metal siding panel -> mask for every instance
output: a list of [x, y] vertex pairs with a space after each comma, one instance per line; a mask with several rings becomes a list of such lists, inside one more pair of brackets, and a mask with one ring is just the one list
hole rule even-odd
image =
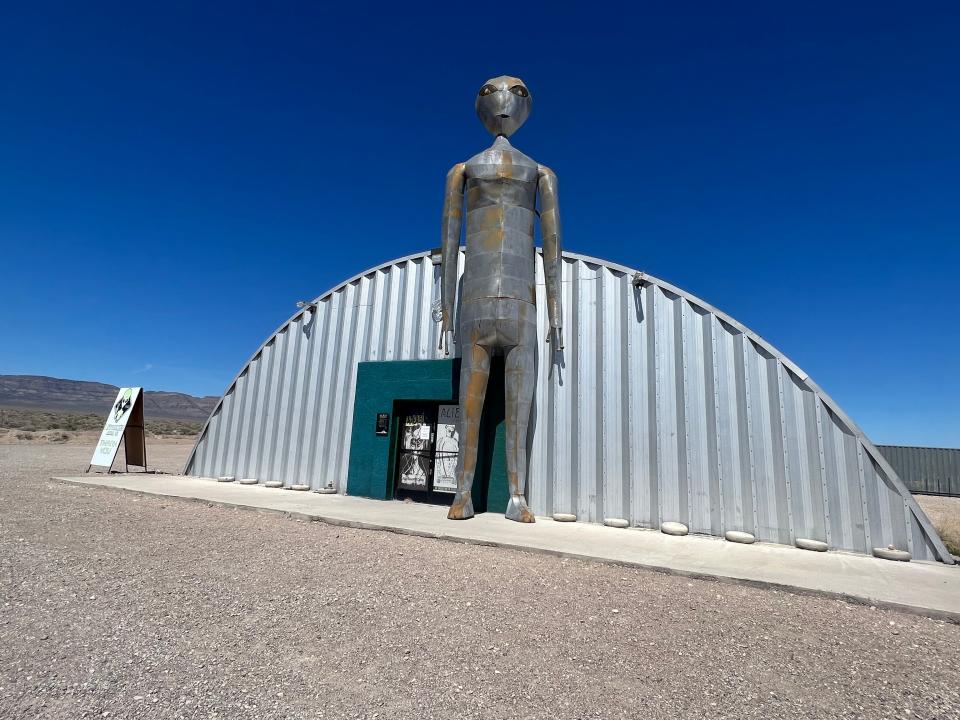
[[622, 297], [621, 286], [623, 276], [601, 267], [598, 271], [600, 278], [602, 342], [601, 354], [602, 364], [602, 376], [600, 387], [602, 398], [603, 455], [602, 478], [602, 493], [604, 513], [608, 516], [626, 518], [629, 514], [629, 507], [624, 505], [623, 485], [627, 479], [623, 473], [623, 450], [625, 439], [623, 433], [623, 389], [620, 382], [621, 376], [622, 354], [621, 316], [625, 312], [625, 308], [620, 301]]
[[784, 400], [783, 375], [785, 371], [781, 362], [775, 359], [768, 359], [767, 364], [771, 391], [770, 395], [771, 435], [775, 445], [774, 451], [775, 457], [774, 468], [776, 476], [778, 515], [781, 542], [793, 543], [795, 539], [792, 492], [792, 482], [790, 474], [790, 461], [788, 449], [786, 412]]
[[659, 450], [657, 416], [657, 363], [656, 359], [657, 349], [657, 327], [658, 323], [656, 301], [659, 290], [655, 285], [647, 285], [645, 293], [646, 326], [645, 345], [646, 383], [647, 387], [645, 412], [646, 421], [648, 459], [647, 471], [649, 502], [648, 524], [652, 527], [658, 527], [662, 519], [661, 505], [661, 479], [658, 456]]
[[224, 468], [224, 474], [229, 471], [226, 466], [226, 446], [229, 440], [228, 435], [228, 429], [232, 416], [231, 411], [234, 399], [233, 392], [234, 388], [232, 385], [224, 397], [221, 404], [219, 420], [214, 441], [213, 457], [213, 461], [216, 468]]
[[[757, 538], [773, 542], [787, 542], [788, 538], [780, 532], [778, 499], [777, 494], [777, 475], [774, 469], [775, 449], [771, 416], [771, 396], [776, 395], [776, 391], [770, 392], [768, 362], [750, 340], [745, 338], [744, 346], [746, 358], [750, 365], [751, 421], [751, 438], [756, 502]], [[782, 464], [782, 452], [776, 463]]]
[[[708, 533], [712, 531], [713, 520], [711, 510], [711, 455], [708, 445], [709, 432], [703, 323], [704, 317], [696, 308], [683, 301], [684, 311], [684, 351], [683, 360], [688, 489], [689, 504], [688, 525], [692, 532]], [[709, 404], [712, 412], [712, 392]]]
[[553, 460], [553, 478], [554, 512], [565, 512], [576, 513], [577, 509], [574, 477], [576, 444], [572, 442], [572, 423], [575, 411], [576, 385], [572, 378], [574, 374], [576, 329], [579, 324], [579, 313], [574, 303], [574, 289], [578, 263], [564, 260], [561, 265], [562, 274], [561, 289], [564, 307], [568, 309], [567, 327], [571, 328], [565, 339], [565, 349], [562, 354], [561, 365], [555, 369], [557, 386], [554, 391], [551, 445], [549, 455]]
[[300, 423], [294, 420], [299, 417], [298, 410], [301, 398], [298, 391], [303, 379], [302, 367], [299, 362], [301, 350], [302, 330], [302, 315], [288, 325], [287, 336], [288, 348], [283, 369], [284, 382], [281, 401], [280, 420], [277, 431], [277, 458], [278, 476], [286, 484], [296, 484], [297, 479], [289, 462], [292, 451], [299, 443], [299, 436], [302, 430]]
[[333, 405], [333, 397], [337, 380], [334, 372], [337, 350], [339, 346], [341, 313], [339, 306], [340, 297], [336, 292], [329, 300], [323, 338], [324, 346], [323, 368], [321, 376], [321, 389], [317, 409], [321, 420], [318, 429], [311, 474], [323, 486], [333, 482], [333, 478], [329, 476], [329, 444], [331, 429], [330, 417]]
[[284, 383], [284, 376], [283, 371], [286, 360], [288, 343], [288, 332], [286, 328], [277, 335], [275, 340], [270, 382], [270, 396], [268, 402], [268, 411], [265, 420], [265, 440], [263, 448], [264, 474], [268, 480], [285, 480], [279, 474], [279, 464], [277, 460], [277, 437], [282, 418], [280, 414]]
[[250, 385], [249, 371], [244, 369], [238, 377], [235, 392], [239, 402], [235, 409], [236, 421], [235, 429], [236, 439], [234, 443], [231, 463], [233, 474], [240, 476], [244, 453], [244, 441], [248, 433], [246, 428], [247, 416], [247, 411], [250, 401], [251, 390]]
[[707, 312], [702, 318], [704, 375], [704, 404], [706, 415], [706, 439], [708, 451], [708, 467], [710, 487], [710, 533], [721, 536], [724, 531], [724, 504], [721, 460], [719, 446], [718, 422], [720, 417], [716, 349], [717, 343], [715, 335], [717, 331], [717, 324], [713, 315]]
[[632, 492], [634, 480], [631, 462], [632, 452], [632, 438], [631, 427], [633, 423], [629, 346], [633, 341], [633, 328], [640, 326], [636, 311], [635, 294], [631, 277], [625, 273], [618, 277], [618, 294], [620, 298], [619, 355], [619, 369], [620, 373], [618, 391], [620, 406], [619, 430], [621, 439], [620, 454], [620, 465], [621, 505], [623, 516], [632, 525], [637, 522], [633, 515], [633, 507]]
[[747, 345], [748, 341], [741, 332], [735, 336], [735, 353], [734, 358], [737, 386], [737, 395], [736, 399], [739, 419], [739, 427], [738, 442], [742, 472], [741, 477], [741, 497], [744, 504], [744, 514], [745, 529], [758, 536], [758, 520], [752, 418], [752, 395], [750, 391], [750, 379], [749, 366], [746, 361], [748, 350]]
[[[360, 317], [355, 311], [357, 287], [351, 283], [344, 291], [343, 311], [344, 327], [341, 342], [343, 349], [337, 369], [338, 389], [332, 420], [340, 432], [340, 442], [332, 444], [332, 456], [331, 461], [334, 486], [339, 489], [346, 486], [349, 442], [352, 426], [352, 413], [356, 367], [356, 338], [361, 329], [359, 324]], [[411, 327], [414, 327], [417, 313], [415, 306], [411, 315]], [[412, 339], [407, 351], [413, 355], [416, 347]]]
[[679, 392], [676, 386], [676, 337], [674, 298], [658, 288], [654, 305], [656, 328], [656, 408], [658, 475], [660, 480], [660, 521], [682, 521], [680, 496], [681, 490], [685, 496], [685, 478], [680, 479], [677, 405]]
[[306, 484], [316, 487], [315, 478], [311, 475], [310, 458], [310, 448], [316, 443], [317, 411], [317, 390], [319, 379], [320, 342], [318, 338], [321, 330], [319, 312], [315, 307], [309, 314], [311, 319], [303, 326], [308, 336], [302, 352], [305, 380], [302, 393], [303, 400], [300, 406], [301, 410], [299, 421], [302, 428], [299, 442], [296, 446], [293, 461], [297, 484]]
[[332, 297], [319, 304], [320, 315], [317, 322], [315, 355], [313, 361], [316, 367], [317, 377], [312, 389], [313, 405], [312, 413], [313, 423], [310, 432], [307, 436], [309, 440], [307, 467], [307, 474], [311, 485], [318, 484], [325, 486], [326, 482], [317, 469], [323, 465], [320, 454], [322, 440], [327, 422], [328, 412], [326, 400], [330, 379], [328, 368], [333, 347], [331, 336], [334, 319], [334, 311]]
[[576, 300], [578, 315], [576, 357], [576, 367], [572, 375], [577, 388], [577, 407], [575, 411], [577, 474], [577, 515], [585, 520], [598, 521], [603, 519], [603, 512], [598, 502], [596, 483], [598, 455], [597, 398], [598, 386], [596, 303], [596, 277], [584, 262], [577, 265], [577, 289]]
[[404, 311], [400, 313], [400, 338], [398, 359], [415, 359], [416, 328], [419, 309], [416, 299], [418, 296], [419, 274], [417, 265], [412, 261], [407, 261], [400, 266], [403, 274], [401, 307]]
[[629, 433], [631, 501], [630, 519], [632, 524], [649, 527], [652, 523], [651, 496], [651, 487], [656, 481], [650, 470], [653, 461], [650, 443], [650, 409], [651, 405], [648, 360], [648, 332], [652, 325], [652, 312], [649, 303], [650, 291], [643, 287], [634, 289], [634, 300], [639, 322], [631, 325], [628, 346], [628, 364], [630, 377], [629, 392]]
[[724, 519], [723, 525], [725, 530], [742, 530], [745, 526], [744, 500], [739, 435], [739, 421], [736, 370], [736, 349], [735, 338], [719, 320], [714, 317], [716, 342], [717, 378], [720, 416], [718, 424], [718, 438]]
[[[536, 361], [535, 390], [531, 413], [530, 428], [528, 483], [527, 495], [530, 509], [537, 515], [548, 515], [553, 512], [552, 501], [552, 485], [549, 481], [550, 477], [548, 446], [546, 442], [550, 435], [549, 428], [549, 410], [548, 405], [551, 399], [552, 391], [546, 374], [549, 370], [549, 344], [539, 345], [539, 335], [535, 355]], [[535, 268], [536, 278], [537, 328], [546, 328], [546, 300], [543, 282], [542, 257], [538, 254]]]

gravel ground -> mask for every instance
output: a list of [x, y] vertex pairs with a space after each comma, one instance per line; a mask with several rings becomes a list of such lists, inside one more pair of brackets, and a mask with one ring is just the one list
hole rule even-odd
[[[57, 483], [48, 476], [82, 471], [91, 448], [78, 445], [0, 445], [0, 718], [597, 718], [960, 718], [960, 627], [944, 622], [841, 602], [524, 553], [283, 519], [278, 516]], [[151, 463], [174, 471], [189, 449], [189, 444], [152, 444]]]

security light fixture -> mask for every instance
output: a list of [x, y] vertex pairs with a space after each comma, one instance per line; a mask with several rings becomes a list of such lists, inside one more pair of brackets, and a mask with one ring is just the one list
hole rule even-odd
[[302, 301], [297, 301], [296, 305], [299, 309], [303, 309], [307, 308], [316, 309], [318, 304], [312, 301], [306, 301], [300, 300]]

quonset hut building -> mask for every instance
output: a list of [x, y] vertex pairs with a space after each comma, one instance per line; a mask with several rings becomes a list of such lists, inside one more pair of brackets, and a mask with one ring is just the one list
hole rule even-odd
[[[797, 366], [749, 329], [703, 301], [667, 283], [630, 268], [571, 253], [563, 253], [562, 282], [567, 341], [557, 364], [549, 363], [541, 346], [529, 444], [528, 503], [535, 514], [575, 513], [582, 522], [624, 517], [633, 526], [657, 528], [664, 521], [682, 521], [692, 532], [722, 536], [728, 529], [750, 532], [760, 541], [791, 544], [798, 538], [821, 540], [834, 549], [865, 553], [890, 545], [910, 552], [914, 560], [954, 562], [941, 539], [892, 468], [855, 423]], [[185, 466], [184, 474], [209, 476], [233, 475], [383, 499], [403, 496], [449, 504], [452, 426], [458, 396], [459, 360], [438, 351], [439, 254], [436, 250], [408, 256], [355, 275], [298, 311], [261, 345], [232, 381], [209, 418]], [[502, 389], [495, 364], [485, 407], [474, 499], [477, 511], [503, 511], [508, 496], [504, 456]], [[546, 328], [542, 259], [537, 255], [539, 328]]]

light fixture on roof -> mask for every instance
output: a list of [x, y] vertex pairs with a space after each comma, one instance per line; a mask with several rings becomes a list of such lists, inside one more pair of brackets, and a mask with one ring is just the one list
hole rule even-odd
[[296, 306], [300, 309], [304, 309], [309, 308], [314, 310], [318, 307], [318, 303], [313, 301], [305, 301], [301, 300], [296, 302]]

